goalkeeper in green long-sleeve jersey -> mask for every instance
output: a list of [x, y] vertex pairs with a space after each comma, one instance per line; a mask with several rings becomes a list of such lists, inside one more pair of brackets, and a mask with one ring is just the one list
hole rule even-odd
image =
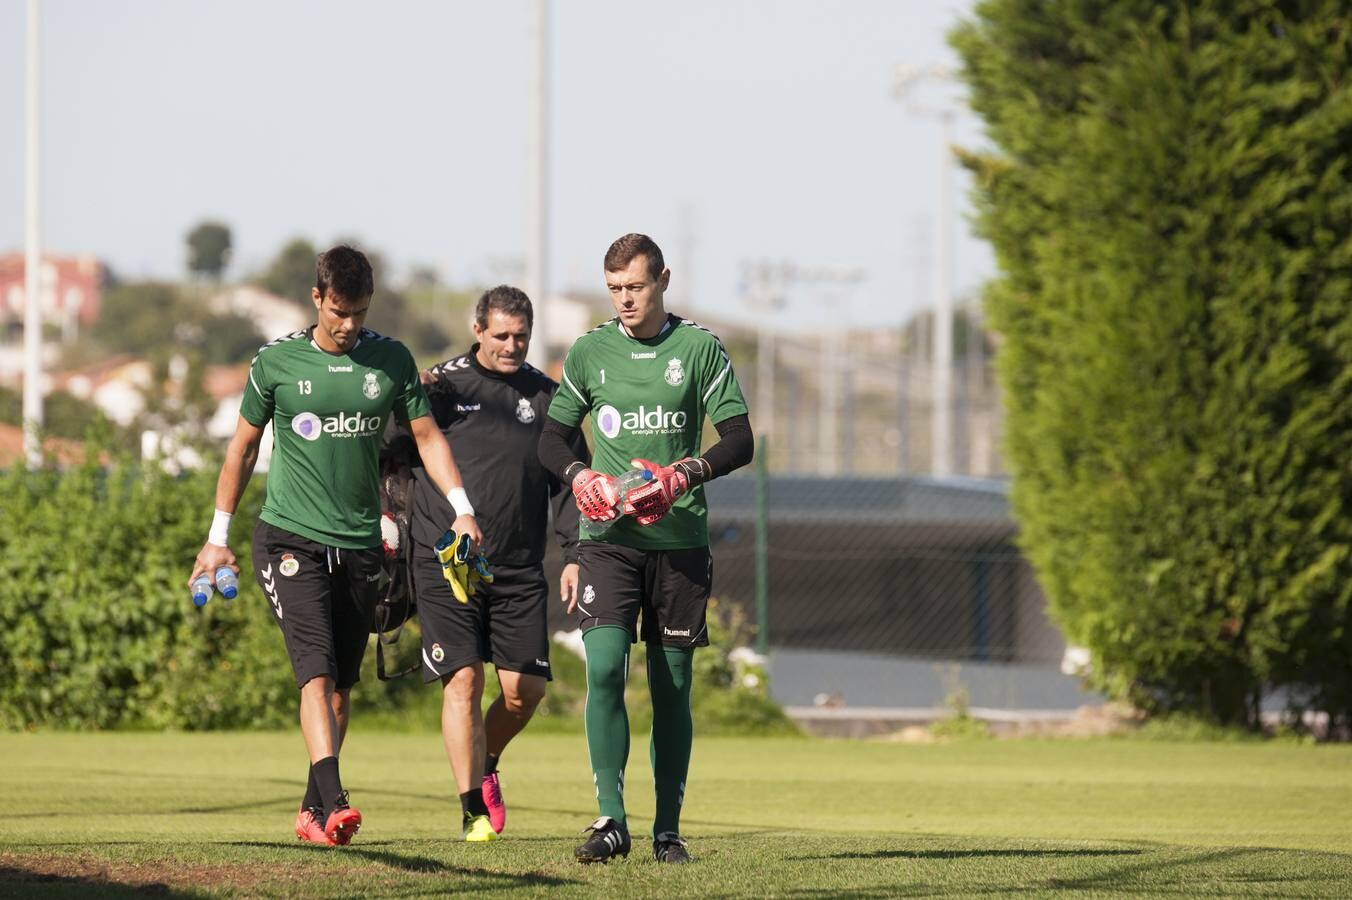
[[[628, 855], [631, 843], [622, 796], [630, 735], [624, 695], [630, 645], [641, 638], [646, 644], [653, 719], [650, 751], [656, 792], [653, 851], [658, 862], [683, 863], [692, 860], [678, 827], [692, 745], [690, 696], [694, 648], [709, 644], [705, 618], [712, 573], [704, 483], [750, 462], [754, 444], [745, 402], [725, 349], [715, 335], [693, 322], [666, 312], [662, 298], [671, 277], [658, 247], [647, 235], [628, 234], [613, 242], [604, 259], [605, 279], [617, 316], [579, 338], [570, 349], [540, 440], [540, 461], [572, 488], [582, 515], [609, 528], [580, 542], [579, 588], [568, 609], [579, 614], [587, 660], [586, 729], [600, 816], [588, 827], [592, 834], [574, 853], [585, 864]], [[569, 443], [587, 415], [591, 415], [595, 457], [590, 467], [575, 456]], [[634, 465], [649, 470], [652, 478], [621, 499], [614, 481]], [[700, 439], [705, 416], [714, 424], [720, 439], [701, 455]]]

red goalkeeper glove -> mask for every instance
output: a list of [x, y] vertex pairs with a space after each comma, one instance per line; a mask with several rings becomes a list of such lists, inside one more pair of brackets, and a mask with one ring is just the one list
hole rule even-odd
[[605, 522], [614, 520], [619, 515], [616, 509], [620, 499], [615, 484], [615, 479], [611, 476], [586, 468], [579, 472], [572, 480], [572, 488], [578, 508], [582, 515], [592, 521]]
[[652, 473], [652, 481], [629, 492], [624, 505], [625, 514], [634, 516], [639, 525], [648, 526], [662, 519], [670, 511], [671, 505], [691, 488], [704, 480], [707, 463], [700, 459], [686, 458], [667, 466], [658, 466], [650, 461], [642, 459], [633, 459], [632, 464], [636, 467], [646, 469]]

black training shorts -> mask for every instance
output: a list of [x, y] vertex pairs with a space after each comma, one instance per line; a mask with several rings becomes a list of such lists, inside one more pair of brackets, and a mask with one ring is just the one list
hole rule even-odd
[[546, 615], [549, 588], [541, 565], [516, 567], [489, 565], [495, 579], [492, 584], [479, 584], [475, 594], [466, 605], [456, 600], [431, 549], [415, 542], [413, 554], [414, 587], [422, 639], [422, 671], [426, 682], [436, 681], [465, 666], [489, 660], [499, 669], [551, 679]]
[[[707, 646], [706, 610], [712, 582], [712, 558], [708, 547], [668, 550], [642, 550], [607, 542], [588, 540], [579, 543], [580, 563], [578, 613], [582, 631], [603, 625], [619, 625], [630, 631], [631, 639], [673, 647]], [[635, 628], [641, 617], [641, 631]]]
[[337, 689], [348, 689], [359, 680], [361, 664], [368, 642], [378, 593], [382, 554], [381, 547], [357, 550], [332, 548], [260, 520], [254, 534], [252, 556], [256, 579], [270, 602], [271, 610], [281, 629], [299, 688], [319, 675], [333, 678]]

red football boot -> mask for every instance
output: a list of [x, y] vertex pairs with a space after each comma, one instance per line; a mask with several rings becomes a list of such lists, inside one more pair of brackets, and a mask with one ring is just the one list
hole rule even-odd
[[332, 845], [347, 845], [360, 828], [362, 821], [362, 817], [359, 811], [348, 805], [348, 795], [345, 790], [340, 796], [328, 818], [324, 827], [324, 833]]
[[330, 846], [333, 842], [329, 840], [319, 822], [319, 818], [323, 815], [322, 810], [316, 808], [312, 809], [300, 808], [295, 824], [295, 833], [300, 840]]

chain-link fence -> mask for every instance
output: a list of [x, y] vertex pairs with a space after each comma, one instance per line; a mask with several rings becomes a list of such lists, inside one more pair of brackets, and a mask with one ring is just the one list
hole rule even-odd
[[[1016, 548], [1004, 482], [977, 479], [766, 477], [763, 507], [758, 506], [758, 473], [749, 470], [708, 484], [715, 595], [721, 602], [737, 604], [766, 630], [756, 638], [762, 647], [890, 655], [952, 661], [1057, 665], [1064, 653], [1064, 639], [1045, 615], [1045, 600], [1029, 565]], [[758, 520], [765, 523], [763, 584], [758, 584]], [[571, 628], [560, 610], [553, 610], [551, 628]]]

